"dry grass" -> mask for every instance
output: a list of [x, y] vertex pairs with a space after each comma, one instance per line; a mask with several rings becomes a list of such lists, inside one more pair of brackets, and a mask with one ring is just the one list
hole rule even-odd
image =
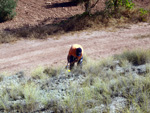
[[[37, 79], [31, 80], [19, 85], [20, 84], [8, 84], [7, 87], [0, 88], [0, 108], [5, 110], [7, 112], [9, 105], [10, 100], [17, 100], [19, 95], [19, 99], [24, 99], [26, 103], [26, 108], [23, 108], [23, 106], [16, 105], [12, 105], [12, 108], [15, 109], [19, 106], [20, 112], [29, 112], [35, 109], [37, 103], [41, 103], [48, 107], [53, 107], [48, 105], [51, 99], [59, 100], [58, 105], [54, 105], [54, 109], [59, 109], [59, 106], [62, 106], [62, 112], [70, 111], [73, 113], [80, 113], [85, 112], [89, 109], [93, 109], [97, 106], [105, 105], [105, 109], [100, 109], [104, 112], [110, 112], [110, 105], [115, 97], [121, 97], [126, 99], [127, 104], [125, 104], [124, 108], [118, 111], [123, 113], [130, 112], [139, 112], [150, 113], [150, 106], [149, 108], [150, 101], [150, 62], [149, 64], [150, 58], [150, 52], [146, 50], [139, 51], [135, 50], [136, 51], [127, 51], [119, 55], [106, 59], [102, 59], [96, 62], [92, 60], [88, 57], [84, 55], [84, 59], [83, 72], [84, 70], [86, 75], [85, 79], [82, 84], [75, 80], [71, 81], [69, 87], [64, 94], [63, 98], [58, 98], [56, 95], [57, 91], [48, 90], [46, 89], [42, 90], [44, 87], [41, 88], [40, 85], [44, 86], [43, 82], [47, 79], [43, 79], [43, 74], [49, 74], [48, 79], [54, 75], [60, 74], [60, 68], [59, 70], [54, 71], [55, 69], [39, 67], [34, 70], [32, 74], [40, 77]], [[133, 73], [126, 74], [122, 74], [116, 73], [115, 67], [114, 60], [120, 60], [119, 66], [123, 68], [127, 68], [131, 66], [131, 63], [138, 65], [142, 64], [146, 64], [146, 73], [139, 75], [136, 77], [131, 74]], [[46, 88], [51, 87], [46, 83], [47, 84]], [[76, 74], [75, 71], [71, 73]], [[67, 72], [66, 76], [69, 74]], [[58, 73], [54, 73], [57, 71]], [[98, 111], [94, 111], [97, 113]], [[41, 84], [40, 82], [41, 79]]]
[[146, 38], [150, 38], [150, 34], [146, 34], [144, 35], [140, 35], [133, 37], [136, 39], [141, 39]]
[[120, 55], [116, 55], [115, 58], [120, 60], [121, 61], [127, 60], [128, 61], [134, 65], [141, 65], [147, 63], [149, 63], [150, 61], [150, 51], [149, 50], [145, 50], [139, 49], [140, 50], [128, 51], [122, 52], [124, 53]]
[[14, 42], [18, 40], [16, 36], [14, 34], [10, 34], [5, 32], [0, 32], [0, 44], [3, 43], [7, 43]]

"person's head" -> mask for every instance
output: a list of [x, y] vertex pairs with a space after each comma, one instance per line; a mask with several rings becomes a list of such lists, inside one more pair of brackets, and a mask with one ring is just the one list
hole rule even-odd
[[76, 50], [76, 54], [77, 56], [81, 56], [82, 50], [81, 48], [77, 48]]

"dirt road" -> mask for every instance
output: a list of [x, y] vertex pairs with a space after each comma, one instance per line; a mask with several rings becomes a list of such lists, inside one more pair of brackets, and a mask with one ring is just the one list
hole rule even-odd
[[146, 49], [150, 49], [150, 37], [139, 39], [137, 39], [133, 38], [141, 35], [144, 36], [150, 34], [150, 24], [144, 23], [140, 23], [142, 24], [128, 26], [127, 28], [122, 28], [116, 29], [110, 28], [106, 30], [96, 31], [84, 31], [76, 33], [71, 33], [60, 36], [60, 40], [54, 40], [50, 38], [46, 40], [22, 40], [12, 44], [4, 44], [0, 45], [0, 72], [6, 71], [9, 72], [13, 72], [32, 69], [38, 66], [51, 66], [66, 65], [66, 58], [71, 44], [77, 43], [82, 45], [86, 54], [92, 58], [94, 59], [98, 59], [104, 57], [110, 56], [114, 54], [121, 53], [124, 49], [130, 50], [140, 48]]

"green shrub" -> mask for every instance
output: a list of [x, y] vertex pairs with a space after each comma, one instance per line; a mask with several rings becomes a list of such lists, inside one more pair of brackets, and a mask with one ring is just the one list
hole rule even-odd
[[139, 9], [140, 16], [141, 18], [140, 17], [141, 21], [147, 21], [148, 14], [149, 14], [148, 10], [146, 10], [142, 8]]
[[106, 11], [107, 10], [111, 12], [112, 11], [118, 12], [120, 9], [120, 7], [125, 7], [127, 9], [132, 9], [134, 5], [134, 3], [132, 3], [132, 0], [107, 0], [105, 3], [106, 7]]
[[11, 19], [15, 16], [16, 12], [14, 11], [16, 7], [17, 1], [18, 0], [0, 0], [0, 22], [1, 22]]

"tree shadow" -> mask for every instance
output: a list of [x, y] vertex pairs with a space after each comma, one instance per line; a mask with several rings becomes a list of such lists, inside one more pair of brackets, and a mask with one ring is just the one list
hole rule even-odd
[[9, 27], [3, 30], [8, 36], [10, 35], [14, 36], [18, 39], [22, 39], [20, 38], [27, 39], [46, 39], [51, 35], [55, 35], [62, 34], [73, 31], [79, 31], [88, 28], [92, 26], [88, 21], [92, 21], [94, 18], [95, 17], [82, 13], [84, 14], [79, 15], [79, 14], [72, 17], [56, 18], [52, 18], [50, 17], [42, 20], [39, 24], [35, 25], [24, 24], [24, 25], [17, 28], [9, 28]]
[[72, 31], [78, 31], [82, 30], [91, 26], [92, 25], [87, 22], [93, 18], [91, 16], [84, 14], [78, 14], [71, 17], [55, 18], [51, 18], [53, 17], [46, 18], [39, 22], [39, 24], [33, 25], [25, 24], [22, 26], [15, 28], [9, 28], [9, 27], [4, 29], [3, 32], [4, 33], [8, 35], [10, 38], [10, 35], [12, 35], [11, 37], [14, 37], [18, 39], [47, 39], [49, 36], [54, 35], [63, 34]]
[[48, 9], [51, 8], [65, 7], [70, 7], [79, 5], [75, 2], [65, 2], [63, 3], [59, 3], [49, 4], [45, 6], [44, 7]]
[[[70, 30], [70, 28], [66, 30], [65, 25], [63, 23], [69, 19], [69, 17], [58, 18], [54, 18], [50, 17], [44, 19], [40, 22], [38, 23], [40, 24], [34, 25], [24, 24], [24, 25], [17, 28], [9, 28], [9, 27], [4, 29], [5, 34], [12, 35], [18, 38], [19, 40], [19, 38], [30, 39], [30, 38], [43, 39], [47, 38], [48, 35], [59, 34], [59, 33], [63, 33]], [[66, 2], [62, 3], [55, 3], [51, 5], [49, 4], [43, 7], [47, 8], [51, 8], [66, 7], [77, 6], [77, 3], [73, 2]]]
[[[62, 32], [62, 26], [63, 25], [59, 24], [65, 20], [67, 20], [67, 18], [47, 18], [43, 20], [39, 23], [40, 24], [34, 25], [24, 24], [24, 25], [17, 28], [6, 28], [3, 30], [5, 33], [10, 35], [10, 34], [19, 38], [30, 39], [30, 38], [43, 39], [47, 38], [48, 35], [52, 35], [58, 33], [58, 32]], [[48, 21], [53, 21], [49, 24], [46, 23], [48, 22], [50, 22]]]

